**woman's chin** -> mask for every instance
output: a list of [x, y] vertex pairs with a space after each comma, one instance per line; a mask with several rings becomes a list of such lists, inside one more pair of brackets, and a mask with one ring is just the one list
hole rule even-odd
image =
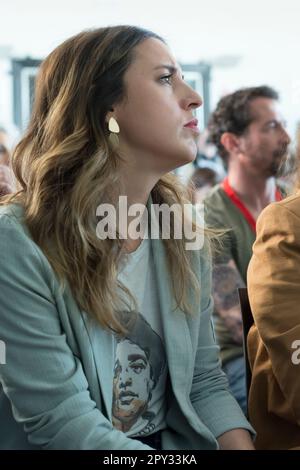
[[196, 159], [197, 153], [197, 148], [196, 146], [193, 148], [189, 147], [187, 150], [185, 147], [184, 151], [169, 154], [167, 159], [164, 159], [164, 164], [162, 159], [160, 162], [161, 170], [166, 173], [174, 170], [187, 164], [191, 163]]
[[191, 151], [185, 154], [185, 158], [183, 163], [181, 164], [183, 165], [194, 162], [196, 158], [197, 154], [197, 148], [196, 148]]
[[184, 160], [182, 157], [177, 163], [175, 167], [175, 164], [174, 166], [170, 171], [177, 169], [183, 166], [191, 163], [195, 160], [196, 156], [197, 155], [188, 155], [190, 156], [185, 156]]

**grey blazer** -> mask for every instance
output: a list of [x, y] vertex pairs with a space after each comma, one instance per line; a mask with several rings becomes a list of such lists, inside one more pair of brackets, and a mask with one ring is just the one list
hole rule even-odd
[[[6, 346], [6, 364], [0, 364], [0, 449], [125, 449], [149, 449], [143, 443], [129, 438], [123, 433], [113, 428], [111, 421], [113, 372], [114, 366], [114, 343], [112, 334], [89, 320], [85, 312], [79, 309], [69, 289], [62, 291], [53, 270], [44, 254], [31, 238], [22, 220], [22, 208], [18, 205], [0, 207], [0, 339]], [[225, 432], [235, 428], [252, 429], [234, 399], [228, 391], [226, 379], [221, 369], [211, 321], [212, 305], [210, 296], [211, 282], [211, 270], [207, 247], [195, 253], [194, 260], [201, 287], [201, 303], [197, 307], [198, 314], [193, 316], [186, 315], [178, 309], [174, 311], [171, 285], [163, 245], [160, 240], [152, 240], [155, 265], [157, 273], [165, 343], [171, 385], [167, 394], [168, 406], [167, 421], [168, 429], [162, 433], [163, 449], [218, 449], [216, 438]]]

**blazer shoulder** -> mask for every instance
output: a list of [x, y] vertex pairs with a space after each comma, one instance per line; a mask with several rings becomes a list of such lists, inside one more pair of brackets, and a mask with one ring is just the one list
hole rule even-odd
[[17, 230], [24, 233], [24, 234], [29, 235], [29, 232], [25, 224], [24, 219], [24, 211], [23, 207], [19, 204], [8, 204], [0, 206], [0, 227], [5, 230], [5, 228], [9, 228]]
[[300, 224], [300, 192], [297, 193], [286, 198], [278, 202], [274, 202], [270, 204], [263, 210], [258, 218], [257, 223], [257, 227], [259, 231], [262, 227], [266, 227], [267, 223], [269, 227], [280, 226], [283, 222], [289, 225]]
[[24, 211], [21, 205], [17, 204], [10, 204], [6, 205], [0, 206], [0, 247], [1, 255], [0, 260], [2, 263], [6, 260], [11, 259], [16, 264], [20, 263], [26, 259], [37, 262], [41, 266], [48, 271], [50, 266], [46, 257], [41, 249], [34, 241], [24, 220]]
[[298, 191], [294, 194], [289, 196], [283, 199], [279, 202], [277, 204], [281, 207], [286, 209], [294, 214], [295, 216], [300, 217], [300, 191]]

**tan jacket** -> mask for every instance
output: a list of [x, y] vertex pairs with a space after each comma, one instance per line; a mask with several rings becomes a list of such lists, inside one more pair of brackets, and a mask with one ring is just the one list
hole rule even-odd
[[[300, 357], [300, 346], [300, 203], [300, 191], [296, 194], [278, 203], [270, 204], [260, 216], [257, 223], [257, 238], [253, 248], [253, 254], [248, 271], [248, 285], [250, 302], [255, 322], [248, 335], [248, 348], [250, 364], [253, 372], [249, 400], [249, 412], [250, 420], [257, 432], [256, 447], [260, 449], [283, 449], [300, 448], [300, 364], [295, 363]], [[292, 344], [299, 340], [298, 346]]]

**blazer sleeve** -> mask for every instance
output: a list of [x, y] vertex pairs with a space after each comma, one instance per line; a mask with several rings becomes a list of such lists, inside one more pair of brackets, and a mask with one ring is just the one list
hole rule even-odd
[[[273, 374], [294, 416], [293, 420], [300, 424], [300, 385], [299, 366], [292, 363], [293, 343], [300, 340], [300, 317], [299, 313], [300, 297], [300, 217], [284, 204], [278, 203], [269, 205], [263, 212], [257, 223], [257, 239], [253, 248], [253, 255], [248, 270], [248, 286], [250, 303], [257, 329], [271, 361]], [[270, 388], [268, 400], [269, 411], [276, 414], [280, 411], [276, 408], [276, 399]]]
[[[245, 417], [237, 402], [228, 389], [228, 382], [226, 376], [221, 369], [219, 354], [219, 348], [216, 343], [212, 319], [213, 305], [213, 301], [211, 297], [211, 262], [209, 257], [205, 255], [201, 257], [202, 264], [201, 275], [202, 294], [200, 327], [197, 352], [195, 362], [194, 374], [191, 395], [191, 401], [198, 415], [202, 421], [210, 430], [216, 438], [228, 431], [238, 428], [244, 428], [255, 434], [253, 429]], [[204, 247], [203, 252], [209, 252]]]
[[135, 440], [126, 437], [124, 433], [114, 429], [111, 424], [104, 416], [91, 398], [87, 381], [79, 358], [75, 357], [67, 343], [59, 318], [51, 286], [55, 278], [41, 251], [10, 217], [3, 215], [0, 219], [0, 339], [6, 343], [6, 363], [0, 366], [0, 382], [6, 395], [10, 401], [15, 420], [22, 425], [30, 443], [43, 449], [77, 449], [99, 450], [103, 449], [146, 450], [150, 448]]

